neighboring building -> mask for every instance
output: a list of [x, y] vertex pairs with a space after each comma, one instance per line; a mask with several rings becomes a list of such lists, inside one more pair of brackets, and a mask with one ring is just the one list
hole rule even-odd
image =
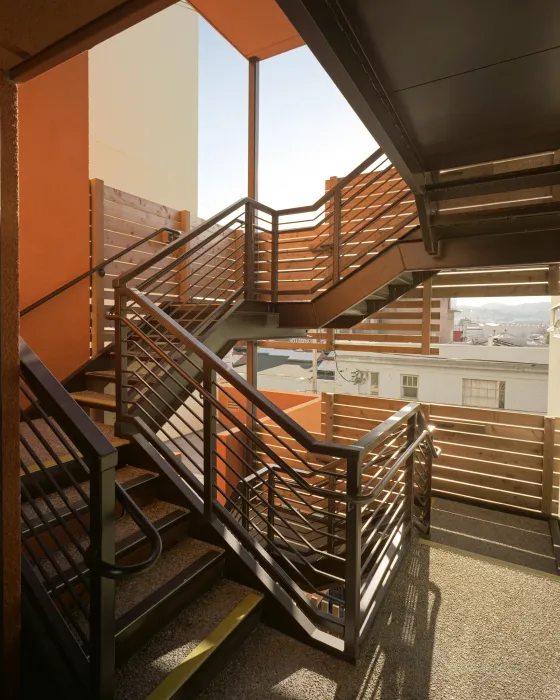
[[[314, 367], [313, 352], [282, 350], [271, 348], [258, 348], [258, 387], [262, 389], [306, 393], [332, 392], [334, 387], [334, 363], [324, 359], [324, 353], [318, 353], [317, 362], [317, 376], [314, 380]], [[244, 354], [236, 355], [231, 366], [242, 376], [246, 376], [246, 360]]]
[[520, 323], [481, 323], [469, 321], [465, 319], [461, 319], [456, 326], [461, 335], [456, 339], [462, 342], [474, 344], [483, 344], [503, 337], [510, 338], [514, 344], [525, 345], [544, 343], [544, 338], [546, 331], [547, 323], [541, 323], [524, 324]]
[[193, 215], [197, 213], [198, 183], [198, 14], [183, 0], [88, 51], [89, 117], [89, 139], [90, 177], [103, 179], [108, 185], [176, 209], [186, 209]]
[[[332, 356], [317, 363], [317, 389], [313, 385], [312, 353], [259, 349], [258, 387], [264, 389], [278, 389], [311, 393], [323, 391], [354, 395], [377, 396], [384, 398], [419, 400], [426, 402], [545, 413], [547, 409], [548, 377], [548, 348], [510, 348], [453, 344], [439, 346], [440, 356], [432, 356], [338, 352], [335, 361]], [[274, 352], [274, 363], [267, 359], [270, 352]]]
[[[461, 357], [453, 346], [440, 346], [440, 355], [431, 357], [406, 355], [353, 355], [349, 353], [338, 353], [337, 366], [334, 381], [334, 391], [339, 393], [373, 395], [388, 398], [418, 400], [428, 403], [437, 403], [545, 413], [547, 409], [548, 359], [546, 348], [458, 347], [462, 350], [491, 351], [486, 358], [480, 354]], [[357, 384], [354, 380], [358, 371], [360, 380]]]

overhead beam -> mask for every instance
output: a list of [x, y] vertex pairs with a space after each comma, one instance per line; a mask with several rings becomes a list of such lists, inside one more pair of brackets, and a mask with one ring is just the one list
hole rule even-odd
[[556, 185], [560, 184], [560, 165], [555, 164], [522, 171], [499, 173], [477, 178], [448, 181], [426, 185], [426, 192], [432, 201], [438, 201], [489, 194]]
[[432, 217], [431, 226], [440, 240], [446, 238], [483, 236], [491, 234], [523, 233], [533, 231], [554, 230], [560, 228], [560, 202], [549, 201], [542, 201], [536, 204], [495, 208], [485, 207], [469, 212], [446, 213]]
[[412, 142], [391, 103], [384, 87], [384, 79], [378, 66], [373, 66], [361, 46], [347, 16], [341, 8], [341, 4], [328, 2], [324, 0], [277, 0], [278, 4], [375, 139], [414, 193], [419, 195], [424, 185], [424, 172]]
[[398, 250], [402, 260], [403, 269], [409, 270], [458, 269], [489, 267], [503, 267], [523, 265], [550, 264], [560, 261], [560, 228], [550, 231], [533, 231], [529, 233], [512, 233], [497, 235], [485, 235], [481, 245], [475, 245], [470, 238], [457, 238], [441, 241], [437, 257], [427, 254], [422, 241], [412, 236], [394, 245]]
[[45, 72], [104, 41], [168, 7], [176, 3], [176, 0], [127, 0], [118, 6], [76, 30], [12, 68], [9, 73], [11, 79], [17, 83], [25, 82]]

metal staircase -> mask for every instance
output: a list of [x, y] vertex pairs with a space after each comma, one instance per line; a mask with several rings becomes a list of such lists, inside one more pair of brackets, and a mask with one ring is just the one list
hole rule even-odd
[[[26, 584], [32, 607], [44, 609], [44, 636], [56, 637], [56, 648], [83, 688], [90, 686], [92, 698], [112, 698], [116, 668], [135, 652], [223, 573], [260, 593], [249, 607], [258, 616], [263, 594], [266, 620], [344, 658], [355, 659], [415, 528], [429, 531], [431, 461], [435, 455], [429, 429], [418, 404], [410, 404], [355, 442], [332, 443], [310, 433], [226, 365], [222, 359], [237, 341], [297, 336], [311, 328], [350, 327], [400, 297], [442, 267], [481, 266], [483, 260], [501, 255], [501, 264], [511, 264], [509, 249], [485, 241], [485, 248], [464, 258], [465, 240], [450, 238], [438, 259], [426, 252], [418, 226], [414, 198], [381, 151], [377, 151], [312, 206], [278, 211], [245, 197], [189, 233], [171, 236], [165, 249], [115, 280], [115, 303], [109, 317], [115, 322], [116, 340], [66, 380], [64, 390], [51, 375], [35, 406], [24, 399], [21, 418], [48, 452], [48, 460], [36, 451], [22, 468], [22, 487]], [[100, 413], [115, 413], [113, 448], [76, 404], [100, 418]], [[176, 561], [203, 542], [219, 549], [177, 569]], [[55, 447], [39, 421], [54, 421]], [[132, 531], [115, 529], [121, 517], [135, 522]], [[147, 587], [140, 596], [127, 581], [135, 577]], [[92, 442], [111, 459], [101, 468]], [[153, 576], [148, 573], [168, 566], [173, 573]], [[153, 500], [167, 504], [162, 512]]]

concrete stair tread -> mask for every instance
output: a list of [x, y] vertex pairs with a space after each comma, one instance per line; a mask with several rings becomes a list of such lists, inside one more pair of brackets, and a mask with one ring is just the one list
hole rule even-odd
[[209, 552], [222, 553], [221, 548], [190, 537], [186, 537], [163, 553], [157, 563], [152, 569], [141, 576], [120, 582], [117, 588], [116, 603], [116, 618], [118, 619], [137, 605], [150, 594], [160, 588], [205, 554]]
[[[69, 577], [75, 574], [72, 564], [83, 570], [84, 560], [76, 544], [70, 542], [65, 545], [65, 551], [55, 550], [51, 551], [51, 558], [55, 560], [59, 566]], [[147, 518], [153, 523], [162, 519], [176, 512], [181, 513], [188, 513], [187, 509], [176, 506], [165, 501], [155, 499], [142, 509]], [[122, 544], [129, 538], [141, 534], [138, 526], [131, 516], [126, 513], [115, 521], [115, 539], [117, 551], [122, 548]], [[48, 557], [42, 556], [41, 561], [47, 577], [55, 579], [58, 575], [58, 571]], [[86, 550], [89, 544], [89, 538], [82, 530], [82, 535], [76, 537], [82, 548]]]
[[[227, 580], [223, 580], [202, 597], [179, 614], [169, 625], [153, 636], [145, 646], [117, 671], [115, 700], [140, 700], [146, 698], [162, 681], [167, 675], [174, 672], [192, 652], [202, 650], [199, 646], [204, 640], [206, 645], [213, 631], [230, 616], [251, 595], [257, 603], [261, 596], [249, 588]], [[162, 694], [161, 697], [171, 697], [171, 694]]]
[[[63, 463], [73, 462], [74, 458], [64, 443], [53, 432], [42, 418], [31, 421], [48, 445], [48, 449], [34, 433], [31, 427], [26, 422], [20, 423], [20, 435], [28, 443], [30, 450], [20, 446], [20, 457], [29, 472], [38, 470], [37, 461], [40, 461], [42, 465], [48, 468], [57, 465], [57, 460]], [[96, 422], [97, 426], [114, 446], [118, 447], [128, 444], [128, 440], [114, 436], [114, 426]], [[64, 436], [69, 443], [73, 444], [70, 439]], [[26, 470], [21, 470], [23, 475]]]
[[[90, 490], [90, 485], [89, 481], [85, 481], [78, 484], [79, 489], [73, 485], [67, 487], [62, 490], [69, 504], [74, 508], [87, 507], [83, 499], [82, 492], [88, 497]], [[142, 477], [152, 474], [142, 468], [126, 466], [116, 470], [115, 475], [115, 481], [126, 489], [128, 484]], [[65, 511], [68, 509], [64, 499], [58, 492], [48, 494], [48, 499], [55, 509]], [[34, 499], [35, 504], [40, 513], [50, 515], [49, 520], [54, 519], [54, 515], [46, 499], [38, 497]], [[28, 502], [22, 502], [21, 509], [26, 516], [31, 519], [37, 519], [38, 515], [32, 505]]]

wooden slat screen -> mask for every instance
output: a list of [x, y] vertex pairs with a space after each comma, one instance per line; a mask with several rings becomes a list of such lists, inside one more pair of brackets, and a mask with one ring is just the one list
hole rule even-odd
[[[435, 443], [442, 451], [440, 458], [433, 463], [433, 487], [436, 492], [464, 498], [481, 504], [486, 503], [547, 515], [558, 514], [558, 504], [560, 480], [560, 426], [557, 419], [535, 414], [447, 405], [431, 404], [423, 406], [430, 422], [436, 426]], [[404, 405], [405, 401], [337, 394], [322, 394], [322, 431], [336, 442], [350, 444], [385, 420]], [[545, 435], [551, 444], [546, 447]]]
[[[174, 209], [106, 185], [101, 180], [91, 180], [92, 267], [108, 259], [159, 229], [165, 227], [186, 231], [190, 225], [188, 212]], [[114, 332], [112, 323], [104, 318], [104, 313], [113, 306], [114, 298], [112, 283], [116, 277], [159, 252], [167, 245], [167, 236], [160, 239], [152, 239], [106, 267], [104, 277], [96, 275], [92, 281], [92, 316], [93, 354], [97, 352], [113, 340]], [[175, 259], [171, 257], [162, 259], [153, 269], [147, 270], [138, 280], [145, 279], [162, 267]], [[168, 288], [173, 287], [172, 283], [168, 283]]]

